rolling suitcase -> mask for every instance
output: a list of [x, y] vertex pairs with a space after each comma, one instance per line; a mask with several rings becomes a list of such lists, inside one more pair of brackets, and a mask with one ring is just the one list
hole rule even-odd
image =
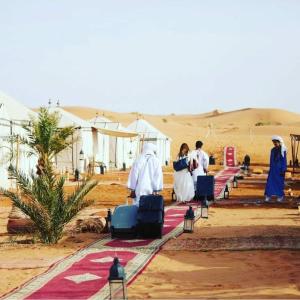
[[111, 222], [111, 238], [117, 237], [120, 238], [135, 238], [136, 236], [137, 217], [138, 207], [135, 205], [121, 205], [116, 207], [112, 215]]
[[196, 194], [197, 200], [202, 201], [205, 199], [209, 201], [213, 201], [214, 199], [214, 185], [215, 183], [214, 176], [208, 175], [204, 175], [202, 176], [198, 176], [197, 179]]
[[137, 229], [139, 237], [148, 238], [161, 238], [162, 234], [164, 219], [164, 201], [162, 195], [148, 195], [146, 196], [141, 196], [139, 204], [137, 219], [138, 223]]

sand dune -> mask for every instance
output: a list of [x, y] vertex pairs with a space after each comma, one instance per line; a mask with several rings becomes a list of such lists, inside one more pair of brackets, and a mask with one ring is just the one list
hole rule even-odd
[[[275, 134], [281, 135], [284, 139], [288, 147], [290, 143], [289, 135], [292, 133], [300, 133], [300, 114], [278, 109], [248, 108], [227, 112], [223, 112], [217, 109], [211, 112], [198, 114], [182, 115], [142, 115], [135, 112], [129, 113], [117, 113], [94, 108], [80, 107], [63, 107], [68, 111], [77, 115], [84, 119], [90, 119], [96, 116], [96, 112], [114, 121], [118, 121], [126, 125], [135, 120], [137, 117], [145, 119], [166, 134], [172, 138], [172, 157], [175, 157], [182, 142], [188, 143], [193, 149], [195, 141], [199, 139], [204, 141], [204, 147], [206, 151], [215, 155], [218, 163], [222, 163], [223, 149], [224, 145], [233, 145], [237, 147], [238, 153], [238, 160], [242, 161], [245, 154], [249, 154], [254, 162], [259, 163], [268, 163], [269, 152], [272, 145], [271, 140], [271, 136]], [[287, 159], [291, 158], [290, 151]]]

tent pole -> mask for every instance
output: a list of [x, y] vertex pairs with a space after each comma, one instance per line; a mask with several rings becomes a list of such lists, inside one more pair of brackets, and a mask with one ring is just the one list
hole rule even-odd
[[118, 143], [118, 139], [116, 136], [115, 141], [115, 166], [117, 169], [117, 162], [118, 164], [117, 159]]
[[72, 135], [72, 146], [71, 150], [72, 156], [72, 170], [74, 174], [74, 141], [73, 132]]

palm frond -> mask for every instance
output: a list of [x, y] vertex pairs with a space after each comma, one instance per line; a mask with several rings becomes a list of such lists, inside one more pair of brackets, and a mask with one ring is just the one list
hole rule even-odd
[[17, 136], [11, 137], [19, 143], [27, 145], [29, 149], [28, 153], [38, 155], [38, 174], [33, 173], [29, 176], [18, 170], [12, 164], [9, 168], [10, 175], [15, 178], [21, 194], [11, 192], [7, 190], [2, 190], [3, 194], [11, 199], [13, 203], [33, 221], [39, 233], [41, 240], [45, 243], [55, 243], [61, 238], [64, 226], [82, 209], [92, 202], [84, 197], [97, 185], [97, 181], [88, 180], [81, 183], [69, 197], [65, 197], [64, 186], [65, 181], [64, 177], [57, 177], [53, 170], [52, 157], [68, 147], [74, 142], [73, 134], [76, 128], [72, 127], [58, 128], [59, 118], [58, 113], [50, 114], [46, 108], [41, 108], [39, 112], [39, 116], [38, 120], [32, 120], [30, 125], [26, 123], [23, 127], [27, 134], [26, 138]]

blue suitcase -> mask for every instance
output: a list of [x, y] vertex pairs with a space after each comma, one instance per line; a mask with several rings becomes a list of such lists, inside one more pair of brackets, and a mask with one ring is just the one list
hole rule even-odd
[[114, 237], [123, 238], [135, 238], [136, 236], [137, 217], [138, 207], [135, 205], [121, 205], [116, 207], [112, 215], [111, 222], [111, 238], [116, 238]]
[[208, 175], [202, 175], [204, 176], [199, 176], [197, 177], [197, 181], [196, 196], [197, 200], [202, 201], [206, 198], [209, 201], [213, 201], [214, 199], [214, 189], [215, 181], [214, 176]]
[[141, 196], [139, 204], [137, 219], [138, 223], [137, 230], [139, 236], [145, 238], [161, 238], [162, 234], [164, 219], [164, 198], [160, 195], [149, 195], [147, 196]]

